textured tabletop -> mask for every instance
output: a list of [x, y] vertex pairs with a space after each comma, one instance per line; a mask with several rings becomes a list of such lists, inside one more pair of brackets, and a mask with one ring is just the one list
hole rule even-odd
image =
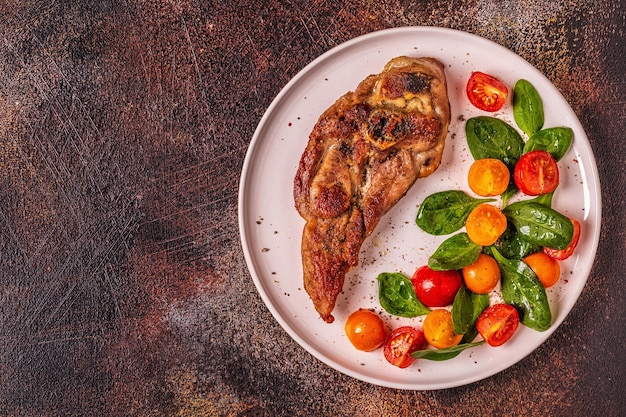
[[[0, 0], [0, 416], [626, 416], [625, 311], [626, 121], [626, 6], [623, 1], [350, 1], [132, 1]], [[447, 390], [403, 391], [365, 383], [342, 374], [313, 357], [286, 333], [263, 303], [246, 265], [238, 228], [238, 187], [243, 161], [254, 132], [268, 106], [289, 80], [315, 58], [353, 37], [386, 28], [423, 25], [457, 29], [482, 36], [517, 53], [544, 74], [566, 98], [586, 131], [596, 159], [602, 188], [602, 226], [596, 259], [583, 293], [562, 325], [535, 351], [511, 367], [485, 380]]]

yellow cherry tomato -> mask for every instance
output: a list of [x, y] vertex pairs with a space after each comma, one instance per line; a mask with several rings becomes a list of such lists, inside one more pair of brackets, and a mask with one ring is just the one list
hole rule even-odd
[[424, 320], [423, 325], [423, 333], [428, 343], [437, 348], [445, 348], [458, 345], [464, 335], [459, 334], [455, 334], [451, 313], [447, 310], [443, 309], [436, 309], [429, 313]]
[[477, 294], [485, 294], [490, 292], [495, 288], [499, 281], [501, 276], [501, 273], [497, 263], [494, 258], [483, 253], [480, 253], [478, 259], [472, 264], [462, 268], [462, 274], [466, 287], [471, 291]]
[[503, 162], [498, 159], [492, 158], [483, 158], [475, 161], [471, 166], [468, 173], [468, 183], [470, 187], [477, 195], [485, 197], [492, 196], [496, 196], [502, 194], [508, 187], [510, 179], [510, 173], [508, 168]]
[[362, 351], [371, 351], [376, 349], [384, 343], [387, 335], [385, 324], [379, 315], [369, 310], [365, 310], [361, 309], [350, 314], [345, 323], [345, 331], [348, 338], [355, 348]]
[[560, 266], [559, 262], [543, 252], [538, 252], [525, 257], [523, 260], [535, 273], [545, 288], [553, 286], [560, 279]]
[[487, 246], [493, 245], [506, 229], [507, 221], [505, 216], [499, 208], [487, 203], [480, 204], [471, 211], [465, 223], [467, 234], [472, 241], [478, 245]]

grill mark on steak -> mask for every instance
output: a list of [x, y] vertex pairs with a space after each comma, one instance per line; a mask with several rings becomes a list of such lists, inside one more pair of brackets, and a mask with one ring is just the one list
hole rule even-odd
[[381, 89], [386, 97], [394, 99], [402, 96], [407, 92], [415, 94], [429, 91], [431, 77], [422, 74], [410, 73], [405, 73], [395, 77], [385, 79], [381, 86]]

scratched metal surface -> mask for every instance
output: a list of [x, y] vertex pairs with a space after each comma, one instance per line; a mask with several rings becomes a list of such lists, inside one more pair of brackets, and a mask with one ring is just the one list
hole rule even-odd
[[[623, 1], [390, 1], [256, 1], [0, 0], [0, 415], [7, 416], [448, 416], [507, 415], [542, 416], [625, 415], [624, 278], [626, 155], [625, 6]], [[255, 127], [274, 96], [309, 61], [342, 42], [373, 30], [406, 25], [433, 25], [470, 31], [504, 45], [534, 64], [561, 90], [585, 127], [597, 158], [602, 183], [604, 215], [598, 256], [587, 285], [569, 318], [543, 346], [513, 367], [489, 379], [456, 389], [428, 392], [399, 391], [366, 384], [340, 374], [313, 358], [288, 337], [264, 306], [247, 271], [239, 241], [236, 204], [241, 165]]]

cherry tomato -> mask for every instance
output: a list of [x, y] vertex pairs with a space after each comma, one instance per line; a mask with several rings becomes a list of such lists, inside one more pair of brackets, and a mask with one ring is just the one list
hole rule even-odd
[[501, 303], [492, 305], [485, 309], [479, 316], [476, 322], [476, 329], [487, 343], [491, 346], [500, 346], [512, 337], [519, 325], [519, 314], [515, 308], [508, 304]]
[[468, 216], [465, 224], [467, 233], [470, 239], [478, 245], [487, 246], [493, 245], [506, 229], [507, 221], [505, 216], [499, 208], [487, 203], [482, 203], [475, 207]]
[[573, 234], [572, 239], [570, 243], [566, 248], [561, 250], [544, 247], [543, 249], [544, 253], [557, 260], [564, 260], [570, 257], [574, 251], [577, 245], [580, 238], [581, 228], [580, 224], [577, 220], [569, 218], [573, 224]]
[[538, 252], [525, 257], [523, 260], [535, 273], [542, 284], [546, 288], [553, 286], [560, 279], [560, 265], [558, 261], [543, 252]]
[[525, 194], [532, 196], [550, 193], [555, 190], [559, 183], [559, 171], [557, 163], [553, 156], [549, 152], [541, 150], [534, 150], [521, 156], [514, 169], [514, 181], [519, 190]]
[[471, 103], [476, 107], [484, 111], [493, 112], [500, 110], [506, 102], [508, 91], [507, 87], [500, 81], [492, 76], [478, 71], [472, 73], [468, 81], [466, 88], [467, 95]]
[[472, 264], [462, 268], [462, 274], [466, 287], [471, 291], [477, 294], [485, 294], [490, 292], [495, 288], [499, 281], [501, 276], [501, 273], [498, 265], [494, 258], [483, 253], [480, 253], [478, 259]]
[[468, 173], [468, 182], [470, 187], [477, 195], [485, 197], [492, 196], [496, 196], [502, 194], [508, 187], [510, 179], [510, 173], [508, 167], [500, 160], [493, 158], [483, 158], [475, 161], [471, 166]]
[[462, 334], [456, 334], [454, 331], [454, 327], [450, 311], [443, 309], [438, 309], [430, 312], [423, 321], [423, 329], [424, 335], [428, 343], [437, 348], [445, 348], [457, 345], [459, 344], [463, 336]]
[[382, 319], [375, 313], [369, 310], [359, 310], [350, 314], [345, 323], [345, 331], [348, 338], [355, 348], [362, 351], [371, 351], [376, 349], [382, 345], [386, 338], [386, 328]]
[[452, 304], [456, 294], [462, 284], [462, 280], [459, 272], [455, 270], [443, 271], [435, 271], [428, 267], [428, 265], [424, 265], [416, 270], [411, 280], [418, 298], [426, 307], [443, 307]]
[[404, 326], [393, 330], [390, 336], [385, 343], [383, 349], [385, 359], [391, 364], [400, 368], [405, 368], [412, 364], [415, 359], [410, 355], [414, 352], [425, 348], [426, 342], [423, 332], [410, 326]]

